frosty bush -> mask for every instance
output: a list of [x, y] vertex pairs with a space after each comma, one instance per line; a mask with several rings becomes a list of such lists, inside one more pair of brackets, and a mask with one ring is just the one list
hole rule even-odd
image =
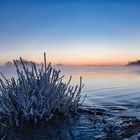
[[57, 70], [53, 69], [50, 63], [47, 66], [46, 59], [46, 55], [44, 52], [44, 63], [40, 69], [38, 68], [37, 67], [35, 63], [32, 64], [31, 69], [27, 68], [22, 59], [21, 57], [20, 60], [22, 65], [22, 69], [21, 70], [19, 66], [16, 61], [14, 59], [14, 63], [16, 67], [18, 77], [17, 79], [13, 78], [9, 80], [5, 78], [3, 74], [1, 72], [0, 85], [0, 116], [8, 119], [15, 123], [18, 126], [21, 120], [28, 121], [32, 120], [36, 122], [40, 119], [44, 118], [48, 120], [49, 119], [53, 116], [53, 114], [58, 112], [60, 113], [75, 112], [82, 102], [81, 99], [81, 91], [83, 86], [82, 81], [82, 77], [80, 77], [80, 84], [73, 87], [69, 85], [72, 77], [71, 76], [67, 84], [62, 82], [64, 76], [60, 77], [60, 70]]

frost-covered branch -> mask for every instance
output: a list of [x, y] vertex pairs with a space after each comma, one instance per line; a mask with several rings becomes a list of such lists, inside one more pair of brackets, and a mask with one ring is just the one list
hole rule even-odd
[[62, 82], [64, 76], [60, 77], [60, 70], [56, 71], [58, 70], [53, 69], [50, 63], [47, 66], [46, 59], [46, 55], [44, 52], [44, 65], [42, 65], [41, 69], [37, 69], [37, 67], [35, 63], [32, 64], [31, 70], [28, 69], [21, 57], [20, 59], [22, 66], [22, 71], [19, 67], [18, 64], [15, 59], [14, 61], [14, 65], [15, 64], [18, 77], [17, 79], [11, 78], [11, 80], [7, 80], [1, 72], [0, 85], [0, 116], [7, 118], [13, 121], [18, 125], [19, 125], [21, 119], [23, 119], [27, 121], [32, 120], [36, 121], [43, 118], [50, 119], [55, 112], [58, 112], [65, 113], [70, 111], [75, 112], [81, 103], [82, 103], [81, 98], [81, 91], [83, 87], [82, 81], [82, 77], [80, 77], [80, 84], [74, 87], [73, 87], [69, 85], [72, 77], [71, 76], [67, 84]]

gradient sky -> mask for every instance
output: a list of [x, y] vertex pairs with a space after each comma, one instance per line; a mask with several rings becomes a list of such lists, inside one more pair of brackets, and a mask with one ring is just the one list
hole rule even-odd
[[0, 64], [2, 64], [9, 60], [15, 59], [22, 55], [25, 59], [29, 59], [38, 62], [42, 62], [43, 51], [47, 52], [48, 61], [50, 61], [55, 64], [57, 63], [70, 64], [124, 64], [131, 60], [140, 59], [140, 0], [0, 0]]

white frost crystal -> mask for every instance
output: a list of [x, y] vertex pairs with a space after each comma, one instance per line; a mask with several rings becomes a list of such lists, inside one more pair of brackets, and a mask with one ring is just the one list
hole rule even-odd
[[[55, 112], [58, 112], [65, 113], [69, 111], [75, 112], [81, 103], [82, 103], [81, 98], [81, 91], [83, 86], [82, 81], [82, 77], [80, 77], [80, 86], [76, 85], [75, 87], [70, 86], [69, 84], [71, 80], [71, 76], [67, 84], [62, 82], [63, 77], [64, 76], [60, 77], [60, 70], [56, 71], [58, 70], [53, 69], [50, 63], [47, 66], [46, 61], [46, 55], [44, 52], [44, 65], [42, 65], [41, 69], [37, 69], [36, 65], [34, 62], [32, 65], [31, 70], [27, 69], [21, 57], [20, 59], [22, 66], [22, 70], [20, 70], [16, 61], [14, 59], [14, 63], [16, 67], [17, 71], [18, 79], [11, 78], [11, 80], [7, 80], [1, 72], [0, 85], [0, 116], [5, 117], [15, 122], [16, 125], [19, 125], [20, 119], [29, 120], [34, 120], [36, 123], [38, 119], [46, 118], [45, 119], [47, 120], [51, 118]], [[4, 80], [1, 79], [3, 78]]]

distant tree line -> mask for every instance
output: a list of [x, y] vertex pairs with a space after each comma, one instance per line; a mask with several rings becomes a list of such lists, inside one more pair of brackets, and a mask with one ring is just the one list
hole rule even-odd
[[[33, 64], [34, 62], [33, 61], [23, 60], [23, 61], [25, 65], [29, 65], [29, 66]], [[9, 61], [5, 63], [5, 66], [10, 66], [14, 65], [14, 63], [10, 61]], [[21, 61], [20, 60], [16, 60], [16, 63], [19, 65], [21, 65]]]
[[130, 65], [139, 65], [140, 67], [140, 60], [136, 60], [138, 61], [131, 61], [127, 64]]

